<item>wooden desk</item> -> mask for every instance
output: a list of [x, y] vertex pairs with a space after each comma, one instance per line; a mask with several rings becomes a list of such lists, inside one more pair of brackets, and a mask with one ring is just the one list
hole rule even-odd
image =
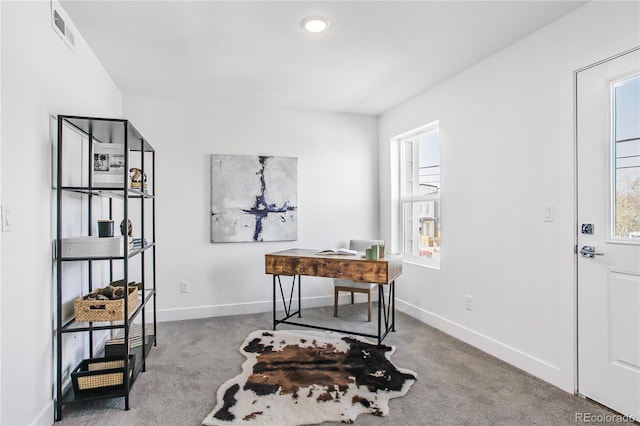
[[[347, 333], [376, 338], [379, 345], [389, 332], [395, 330], [395, 280], [402, 272], [402, 263], [400, 255], [389, 255], [379, 260], [367, 260], [360, 255], [319, 255], [315, 249], [291, 249], [265, 255], [265, 273], [273, 275], [273, 329], [275, 330], [278, 324], [289, 324], [325, 330]], [[301, 317], [301, 275], [310, 276], [346, 279], [358, 282], [378, 284], [378, 331], [377, 335], [330, 328], [290, 321], [293, 316]], [[285, 312], [285, 317], [281, 319], [276, 318], [276, 294], [279, 287]], [[288, 300], [285, 296], [280, 276], [292, 276], [291, 290]], [[292, 312], [293, 296], [297, 282], [298, 304], [297, 311]], [[384, 288], [388, 286], [389, 291], [386, 299]]]

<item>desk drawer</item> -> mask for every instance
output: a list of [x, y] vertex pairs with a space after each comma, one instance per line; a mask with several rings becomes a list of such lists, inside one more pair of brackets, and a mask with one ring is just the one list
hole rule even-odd
[[385, 262], [368, 261], [364, 260], [355, 262], [336, 259], [321, 263], [318, 267], [318, 276], [335, 278], [346, 279], [358, 282], [369, 283], [378, 283], [387, 284], [387, 266]]
[[265, 270], [267, 274], [278, 275], [315, 275], [318, 266], [315, 259], [309, 258], [291, 257], [275, 256], [267, 255], [265, 261]]

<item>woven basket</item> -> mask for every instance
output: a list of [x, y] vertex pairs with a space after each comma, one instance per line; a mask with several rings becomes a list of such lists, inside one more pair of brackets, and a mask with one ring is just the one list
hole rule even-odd
[[[71, 375], [75, 393], [81, 395], [90, 391], [108, 388], [115, 389], [113, 388], [124, 387], [124, 368], [125, 362], [123, 357], [108, 357], [106, 358], [100, 358], [83, 360], [74, 370]], [[135, 356], [130, 354], [129, 361], [129, 377], [132, 377]]]
[[[79, 298], [74, 301], [74, 314], [76, 321], [83, 322], [117, 321], [124, 320], [124, 298], [113, 300], [87, 300]], [[129, 315], [137, 305], [138, 301], [138, 289], [135, 287], [129, 289], [128, 303]]]

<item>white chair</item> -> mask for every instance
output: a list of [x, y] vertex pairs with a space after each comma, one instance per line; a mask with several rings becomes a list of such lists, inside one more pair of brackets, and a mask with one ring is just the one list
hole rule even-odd
[[[351, 304], [354, 304], [354, 293], [360, 293], [367, 294], [368, 300], [368, 321], [371, 322], [372, 300], [372, 292], [376, 290], [377, 284], [369, 283], [361, 283], [348, 280], [338, 279], [334, 279], [334, 317], [338, 317], [338, 297], [340, 291], [350, 292], [351, 296]], [[364, 252], [365, 250], [373, 245], [378, 245], [384, 242], [381, 240], [350, 240], [349, 245], [349, 249], [355, 250], [359, 252]]]

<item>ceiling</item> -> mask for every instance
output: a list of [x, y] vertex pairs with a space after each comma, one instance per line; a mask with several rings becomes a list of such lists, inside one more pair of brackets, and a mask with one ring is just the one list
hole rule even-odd
[[[66, 12], [124, 94], [232, 104], [307, 109], [377, 115], [504, 48], [585, 3], [581, 1], [177, 1], [60, 1]], [[308, 33], [301, 28], [302, 19], [311, 15], [321, 15], [331, 22], [329, 29], [321, 34]]]

